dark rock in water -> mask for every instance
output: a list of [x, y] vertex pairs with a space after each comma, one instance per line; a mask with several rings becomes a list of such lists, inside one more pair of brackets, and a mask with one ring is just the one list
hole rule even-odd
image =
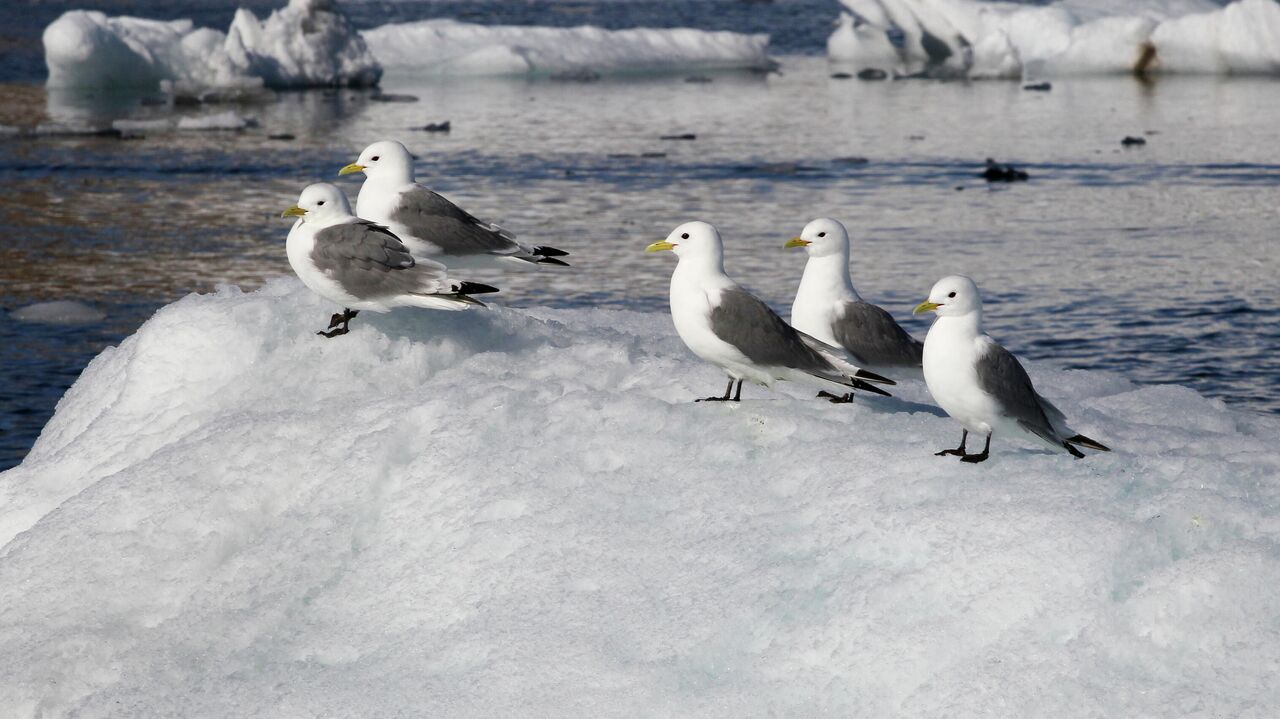
[[295, 135], [288, 133], [276, 133], [274, 134], [269, 134], [267, 138], [271, 140], [286, 141], [290, 141], [295, 139]]
[[695, 76], [691, 76], [684, 78], [684, 82], [694, 84], [704, 84], [713, 82], [712, 78], [702, 75], [697, 75]]
[[164, 106], [169, 104], [169, 100], [167, 97], [159, 96], [149, 96], [141, 98], [140, 103], [143, 106]]
[[962, 191], [966, 188], [963, 186], [955, 186], [954, 189], [956, 191]]
[[867, 68], [858, 72], [857, 75], [858, 79], [866, 81], [880, 81], [888, 79], [889, 75], [886, 71], [878, 68]]
[[910, 141], [922, 141], [927, 138], [923, 135], [918, 134], [908, 135], [907, 139]]
[[1131, 136], [1126, 136], [1121, 140], [1121, 145], [1127, 147], [1146, 145], [1146, 141], [1144, 138]]
[[588, 69], [576, 69], [552, 74], [549, 80], [561, 82], [594, 82], [601, 79], [601, 74]]
[[394, 103], [411, 103], [418, 102], [419, 98], [413, 95], [405, 94], [382, 93], [378, 92], [370, 96], [370, 100], [375, 102]]
[[451, 121], [447, 120], [439, 123], [431, 123], [415, 129], [423, 132], [442, 133], [447, 133], [451, 131]]
[[850, 79], [854, 76], [849, 73], [841, 72], [831, 73], [830, 78], [840, 80]]
[[869, 162], [868, 158], [860, 156], [845, 156], [843, 157], [838, 157], [833, 160], [834, 163], [847, 164], [865, 164]]
[[658, 139], [669, 141], [692, 141], [697, 139], [696, 134], [690, 133], [684, 133], [686, 134], [670, 135], [663, 135]]
[[1024, 171], [1018, 169], [1011, 165], [998, 163], [991, 158], [987, 158], [985, 169], [980, 175], [989, 182], [1010, 182], [1025, 181], [1029, 179], [1029, 175]]
[[1044, 92], [1051, 91], [1052, 87], [1051, 83], [1047, 81], [1042, 82], [1023, 85], [1022, 89], [1025, 91], [1035, 91]]
[[667, 157], [667, 153], [663, 152], [646, 152], [641, 154], [641, 158], [663, 158]]

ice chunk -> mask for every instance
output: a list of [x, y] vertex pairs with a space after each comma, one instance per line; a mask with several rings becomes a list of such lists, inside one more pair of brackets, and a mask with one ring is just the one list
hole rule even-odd
[[244, 117], [233, 111], [223, 111], [225, 112], [204, 115], [183, 117], [178, 120], [177, 128], [181, 130], [240, 130], [255, 124], [256, 120]]
[[828, 42], [828, 57], [836, 63], [884, 69], [886, 60], [894, 60], [889, 68], [899, 75], [951, 76], [960, 75], [976, 78], [1037, 78], [1041, 76], [1176, 73], [1280, 74], [1280, 3], [1270, 0], [1237, 0], [1224, 7], [1207, 0], [1061, 0], [1046, 6], [967, 0], [841, 0], [848, 10]]
[[105, 316], [104, 312], [82, 302], [71, 300], [56, 300], [36, 303], [19, 308], [9, 313], [10, 318], [20, 321], [50, 324], [80, 324], [101, 321]]
[[381, 70], [361, 38], [331, 0], [293, 0], [260, 23], [250, 10], [239, 9], [228, 33], [206, 28], [196, 29], [189, 20], [165, 22], [129, 17], [109, 17], [98, 11], [69, 10], [46, 28], [43, 38], [50, 87], [129, 87], [155, 89], [164, 81], [180, 92], [196, 93], [207, 88], [301, 87], [339, 85], [369, 86], [377, 83]]
[[768, 69], [774, 66], [767, 54], [768, 35], [712, 32], [684, 28], [609, 30], [588, 26], [567, 28], [524, 26], [485, 26], [448, 20], [431, 20], [419, 22], [386, 25], [364, 32], [364, 37], [381, 64], [390, 70], [431, 74], [473, 75], [554, 74], [591, 72], [603, 75], [743, 69]]
[[1175, 706], [1220, 716], [1261, 716], [1280, 703], [1280, 520], [1280, 419], [1234, 410], [1178, 387], [1136, 387], [1115, 375], [1028, 365], [1038, 387], [1070, 416], [1074, 427], [1115, 449], [1080, 461], [1002, 436], [987, 464], [972, 466], [931, 454], [959, 440], [957, 424], [937, 414], [918, 380], [895, 386], [896, 397], [838, 406], [813, 399], [810, 387], [746, 388], [740, 407], [691, 402], [724, 387], [721, 373], [690, 356], [665, 315], [586, 309], [365, 313], [336, 341], [314, 336], [335, 309], [289, 279], [260, 290], [188, 297], [157, 312], [135, 335], [97, 357], [69, 390], [25, 462], [0, 479], [0, 716], [398, 716], [591, 716], [988, 716], [1086, 717], [1164, 716]]

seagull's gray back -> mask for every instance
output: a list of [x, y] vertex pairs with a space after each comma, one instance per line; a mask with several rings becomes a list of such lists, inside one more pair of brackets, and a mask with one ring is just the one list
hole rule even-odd
[[438, 266], [417, 263], [399, 239], [385, 227], [363, 220], [330, 226], [317, 231], [311, 257], [317, 268], [331, 277], [357, 299], [370, 300], [408, 294], [434, 294], [444, 288], [445, 273]]
[[978, 382], [981, 389], [994, 397], [1005, 415], [1014, 420], [1024, 429], [1039, 436], [1054, 445], [1061, 445], [1065, 439], [1055, 427], [1049, 416], [1054, 415], [1061, 423], [1062, 413], [1039, 396], [1025, 370], [1012, 353], [993, 341], [988, 341], [986, 351], [979, 356], [976, 366]]
[[716, 336], [735, 347], [754, 363], [767, 367], [787, 367], [803, 371], [827, 374], [839, 372], [831, 363], [806, 344], [798, 332], [784, 321], [765, 303], [739, 286], [722, 291], [720, 304], [710, 312], [711, 329]]
[[398, 204], [391, 216], [392, 221], [405, 226], [412, 237], [436, 245], [445, 255], [514, 254], [522, 253], [523, 249], [509, 232], [488, 223], [482, 222], [437, 193], [418, 184], [400, 195]]
[[878, 367], [920, 367], [922, 362], [923, 344], [901, 328], [888, 312], [877, 306], [863, 301], [849, 301], [842, 306], [842, 316], [836, 318], [832, 328], [835, 339], [863, 366]]

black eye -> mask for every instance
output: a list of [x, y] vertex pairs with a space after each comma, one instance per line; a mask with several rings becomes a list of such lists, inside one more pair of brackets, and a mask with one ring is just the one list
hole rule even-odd
[[322, 201], [318, 201], [316, 205], [321, 206], [325, 204], [325, 201], [321, 200]]
[[683, 233], [681, 236], [682, 239], [689, 239], [689, 234], [687, 233]]
[[375, 156], [371, 158], [372, 163], [373, 162], [375, 162], [379, 160], [379, 156]]
[[825, 237], [826, 232], [822, 232], [818, 233], [818, 235], [819, 238]]
[[953, 298], [956, 296], [956, 292], [953, 291], [948, 294], [948, 298]]

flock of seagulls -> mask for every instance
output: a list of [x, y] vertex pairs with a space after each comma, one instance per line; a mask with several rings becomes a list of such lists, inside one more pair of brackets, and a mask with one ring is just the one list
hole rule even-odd
[[[890, 376], [923, 378], [936, 403], [963, 427], [960, 446], [936, 453], [973, 464], [988, 459], [993, 434], [1020, 433], [1077, 458], [1085, 456], [1080, 448], [1109, 452], [1107, 447], [1070, 429], [1062, 412], [1037, 392], [1019, 360], [982, 330], [982, 302], [975, 282], [964, 276], [941, 278], [914, 313], [934, 312], [936, 319], [923, 343], [912, 337], [883, 309], [861, 298], [849, 274], [850, 246], [847, 229], [837, 220], [822, 218], [811, 222], [784, 246], [804, 248], [808, 258], [788, 322], [724, 273], [724, 242], [714, 225], [698, 221], [681, 224], [664, 240], [647, 245], [647, 252], [671, 251], [679, 258], [670, 283], [670, 310], [677, 333], [695, 355], [723, 370], [729, 379], [724, 393], [695, 401], [739, 402], [744, 381], [769, 387], [778, 380], [810, 382], [823, 389], [818, 395], [836, 403], [852, 402], [856, 391], [889, 397], [885, 387], [897, 384]], [[499, 291], [494, 286], [450, 277], [449, 268], [535, 268], [543, 265], [566, 266], [566, 252], [551, 247], [524, 245], [500, 226], [480, 220], [413, 179], [413, 155], [398, 141], [380, 141], [369, 146], [338, 174], [365, 174], [354, 215], [343, 191], [328, 183], [311, 184], [282, 216], [297, 218], [286, 240], [287, 256], [294, 271], [308, 288], [342, 308], [318, 334], [330, 338], [348, 333], [351, 320], [361, 311], [386, 312], [401, 305], [454, 311], [484, 305], [472, 296]], [[970, 452], [966, 446], [970, 432], [985, 438], [981, 452]]]

